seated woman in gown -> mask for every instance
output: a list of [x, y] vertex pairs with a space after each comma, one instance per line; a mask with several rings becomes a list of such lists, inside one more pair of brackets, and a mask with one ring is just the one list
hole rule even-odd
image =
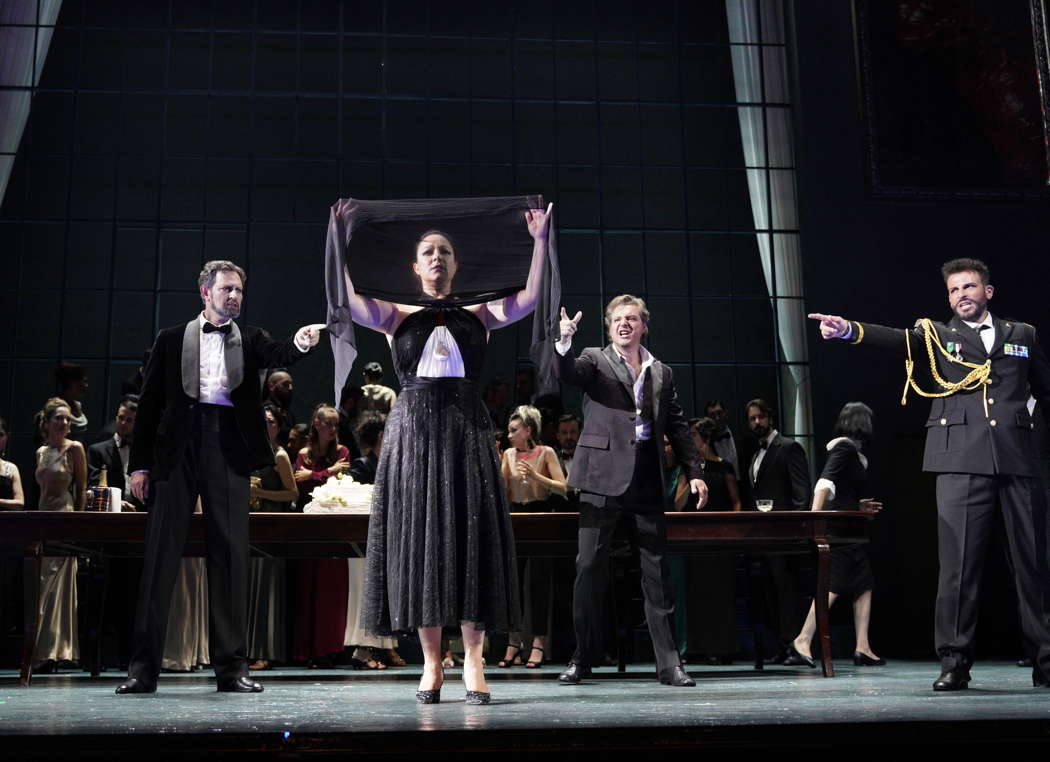
[[[467, 703], [486, 704], [490, 698], [482, 661], [483, 630], [516, 630], [520, 621], [513, 533], [492, 438], [492, 424], [477, 387], [490, 331], [513, 323], [531, 313], [539, 298], [545, 266], [550, 208], [526, 211], [525, 220], [534, 245], [526, 287], [502, 298], [463, 307], [448, 299], [459, 265], [452, 236], [434, 229], [420, 235], [410, 265], [424, 297], [422, 305], [401, 304], [355, 293], [348, 266], [343, 273], [352, 321], [386, 334], [402, 389], [388, 417], [377, 473], [368, 538], [362, 627], [379, 635], [418, 630], [424, 656], [424, 668], [416, 699], [425, 704], [439, 701], [443, 679], [441, 647], [442, 628], [459, 628], [465, 645], [464, 676]], [[354, 212], [351, 201], [336, 207], [334, 214], [350, 217]]]

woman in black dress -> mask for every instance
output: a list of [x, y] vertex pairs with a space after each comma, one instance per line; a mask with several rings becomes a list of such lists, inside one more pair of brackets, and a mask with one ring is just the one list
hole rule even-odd
[[[873, 437], [872, 410], [861, 402], [849, 402], [840, 411], [833, 433], [833, 438], [827, 445], [828, 459], [814, 489], [812, 510], [857, 510], [875, 512], [881, 509], [881, 504], [861, 496], [866, 487], [867, 460], [860, 450]], [[829, 601], [829, 608], [840, 595], [852, 593], [856, 642], [854, 664], [858, 666], [883, 666], [886, 662], [873, 653], [868, 639], [872, 591], [874, 583], [866, 548], [862, 545], [849, 545], [832, 548]], [[811, 606], [801, 632], [794, 640], [792, 650], [784, 664], [816, 667], [810, 651], [816, 628], [815, 602]]]
[[[389, 415], [376, 479], [368, 541], [363, 626], [378, 635], [418, 630], [425, 661], [416, 699], [425, 704], [439, 701], [443, 677], [440, 646], [443, 626], [460, 628], [465, 649], [463, 677], [469, 703], [488, 703], [490, 697], [482, 663], [483, 629], [507, 631], [519, 628], [520, 616], [513, 534], [492, 436], [492, 425], [477, 387], [490, 331], [525, 317], [534, 309], [539, 297], [546, 255], [550, 208], [526, 211], [528, 230], [533, 239], [532, 261], [525, 288], [504, 298], [462, 308], [448, 301], [459, 264], [451, 237], [440, 231], [425, 232], [417, 242], [412, 269], [427, 300], [426, 306], [410, 306], [356, 294], [348, 271], [344, 278], [353, 322], [386, 334], [402, 390]], [[339, 215], [352, 215], [351, 201], [336, 209]]]

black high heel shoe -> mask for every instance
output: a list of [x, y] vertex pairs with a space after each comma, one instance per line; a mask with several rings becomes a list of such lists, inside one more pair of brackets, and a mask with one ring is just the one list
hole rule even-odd
[[440, 703], [440, 698], [441, 688], [428, 690], [417, 690], [416, 695], [417, 702], [421, 704], [435, 704]]
[[853, 660], [855, 666], [884, 666], [888, 663], [882, 658], [875, 659], [859, 651], [854, 653]]
[[520, 643], [518, 645], [508, 644], [506, 649], [509, 651], [514, 648], [514, 654], [509, 658], [505, 658], [499, 661], [496, 665], [500, 668], [509, 668], [521, 664], [520, 655], [524, 645]]
[[815, 668], [816, 664], [813, 658], [799, 653], [793, 646], [789, 646], [787, 650], [787, 656], [781, 663], [786, 666], [806, 666], [810, 668]]
[[539, 647], [533, 646], [532, 649], [533, 652], [538, 651], [541, 655], [539, 660], [529, 659], [524, 666], [529, 669], [536, 669], [541, 667], [545, 660], [545, 650]]

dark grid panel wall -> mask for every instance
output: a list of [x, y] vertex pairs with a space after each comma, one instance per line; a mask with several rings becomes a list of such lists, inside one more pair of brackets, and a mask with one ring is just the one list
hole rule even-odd
[[[601, 341], [601, 305], [622, 290], [647, 296], [653, 312], [651, 349], [674, 367], [686, 413], [695, 414], [705, 398], [722, 397], [742, 425], [741, 403], [753, 396], [779, 397], [778, 351], [772, 310], [758, 256], [739, 132], [723, 1], [663, 0], [602, 3], [268, 0], [129, 3], [67, 0], [63, 7], [0, 215], [0, 248], [5, 251], [2, 308], [8, 329], [0, 341], [0, 408], [12, 418], [15, 450], [26, 457], [30, 417], [51, 389], [50, 369], [58, 359], [83, 362], [92, 374], [86, 409], [94, 428], [108, 416], [120, 386], [160, 327], [188, 319], [198, 307], [194, 279], [203, 260], [220, 257], [242, 262], [250, 273], [244, 318], [281, 335], [323, 316], [322, 259], [328, 207], [336, 197], [406, 198], [543, 192], [556, 203], [566, 307], [584, 310], [581, 344]], [[511, 378], [527, 353], [528, 323], [494, 334], [486, 374]], [[332, 398], [330, 359], [314, 356], [296, 371], [298, 412], [304, 417], [313, 401]], [[390, 362], [382, 337], [359, 330], [363, 358]]]

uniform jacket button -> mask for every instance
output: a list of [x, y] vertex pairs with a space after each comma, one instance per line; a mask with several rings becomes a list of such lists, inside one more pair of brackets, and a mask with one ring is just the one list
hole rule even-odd
[[991, 419], [990, 421], [990, 425], [994, 427], [995, 426], [997, 426], [997, 422], [995, 419]]
[[993, 398], [989, 398], [988, 400], [988, 404], [990, 405], [994, 405], [995, 404], [995, 400]]
[[941, 418], [940, 421], [940, 425], [945, 426], [943, 425], [947, 425], [947, 419], [945, 418]]

